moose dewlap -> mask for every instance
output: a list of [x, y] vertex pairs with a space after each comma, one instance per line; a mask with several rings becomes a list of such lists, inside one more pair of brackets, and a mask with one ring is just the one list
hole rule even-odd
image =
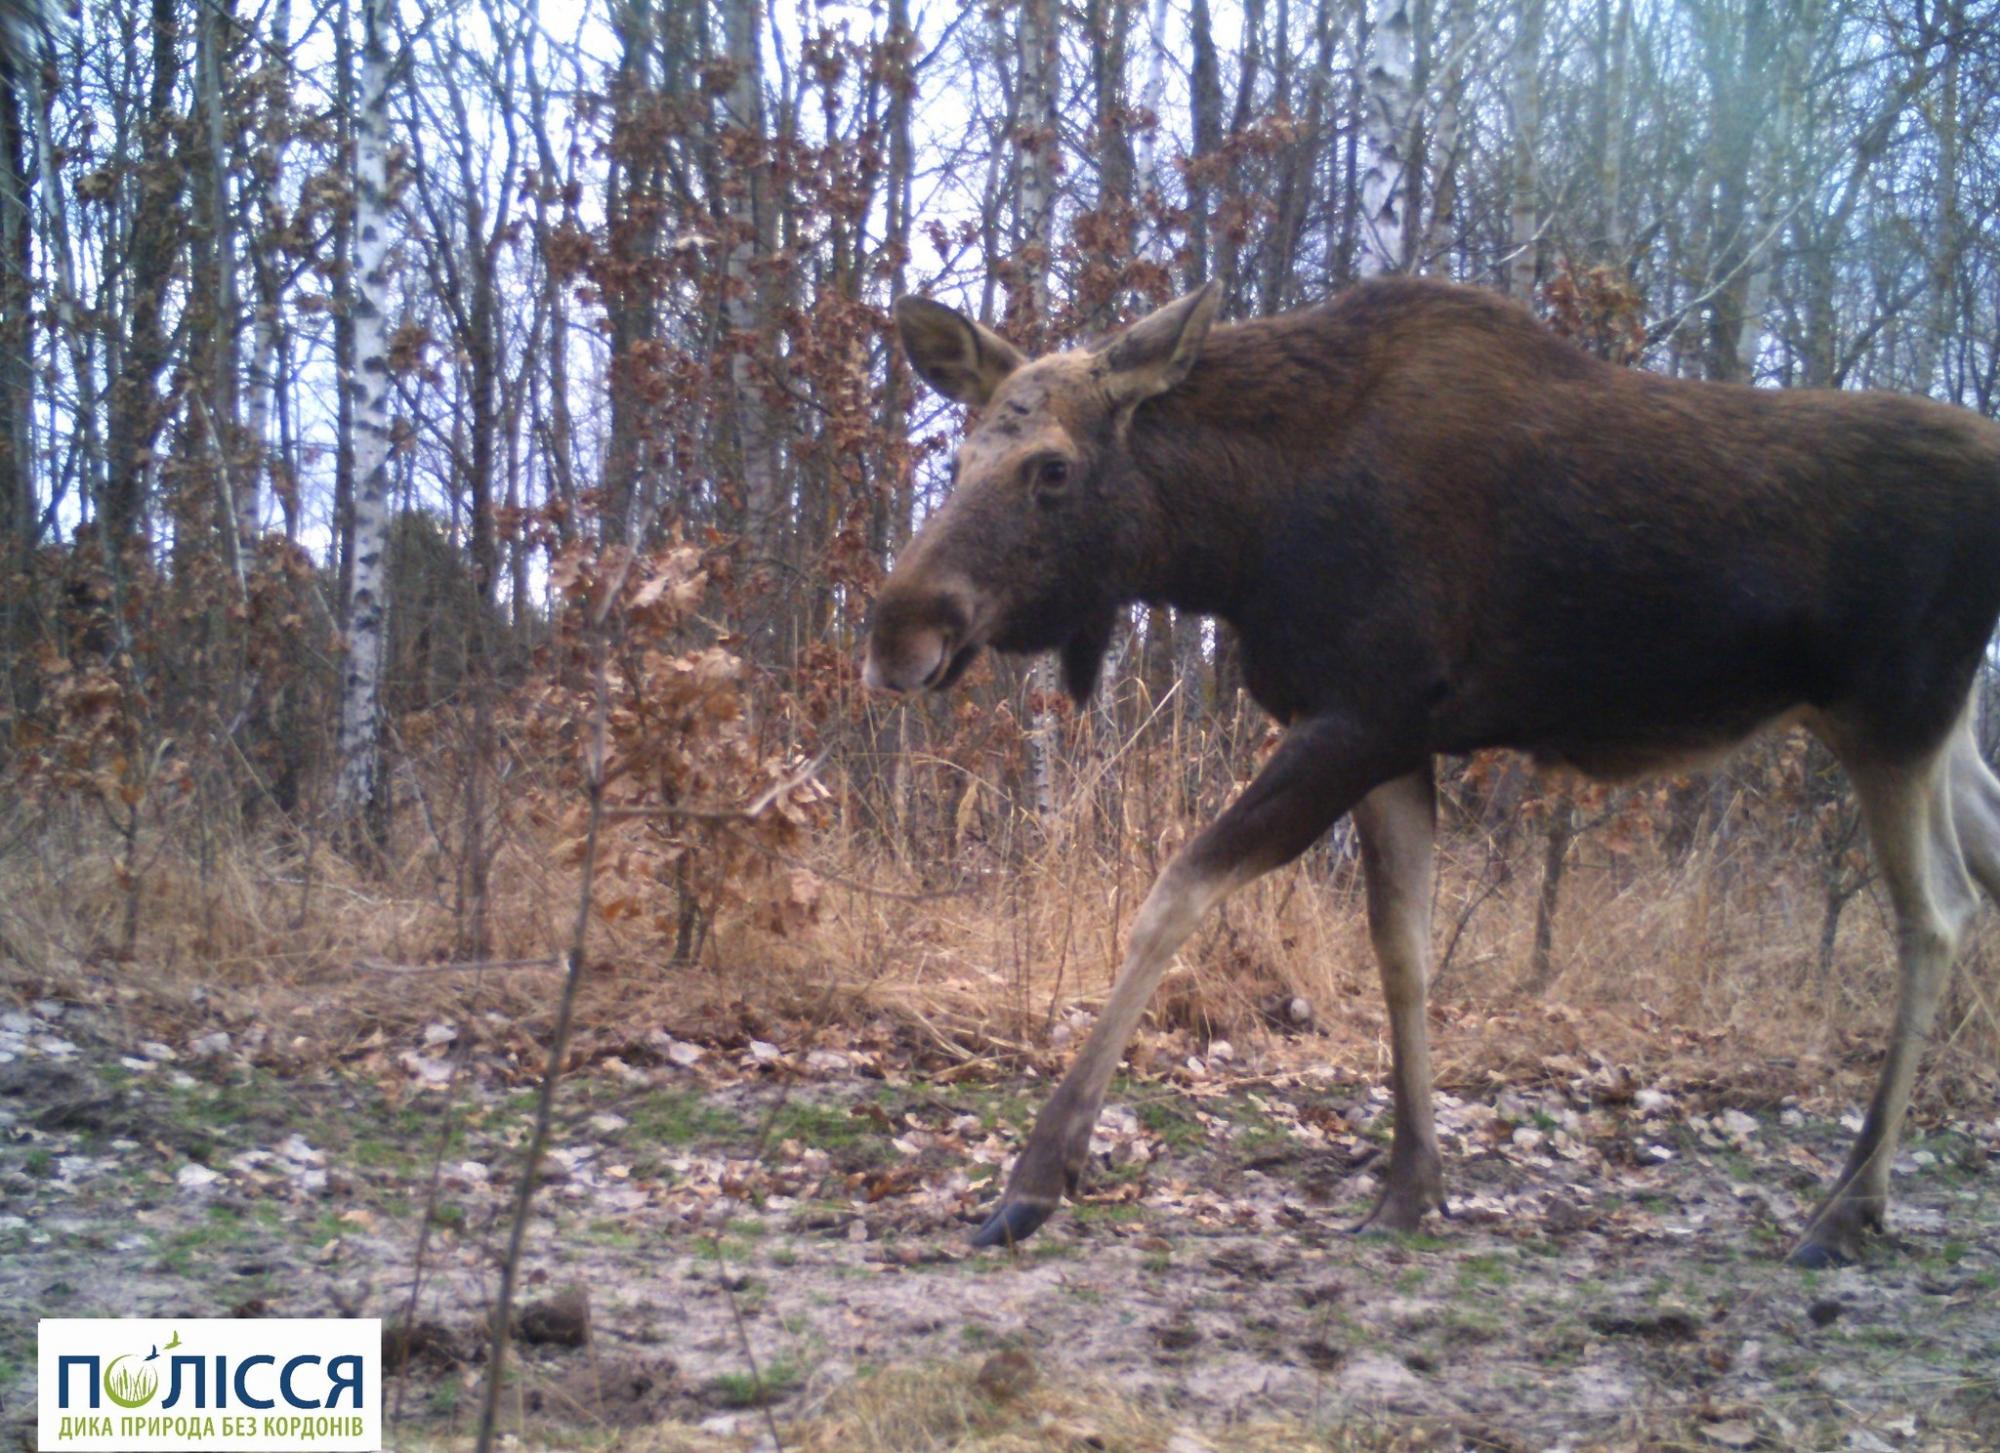
[[1235, 888], [1294, 858], [1350, 810], [1362, 844], [1369, 923], [1392, 1023], [1394, 1138], [1374, 1224], [1405, 1229], [1443, 1201], [1423, 1007], [1429, 964], [1435, 755], [1509, 746], [1601, 776], [1634, 776], [1726, 750], [1776, 720], [1804, 721], [1844, 764], [1859, 798], [1899, 924], [1900, 998], [1879, 1086], [1847, 1163], [1792, 1254], [1804, 1266], [1846, 1261], [1881, 1220], [1914, 1069], [1981, 888], [2000, 896], [2000, 786], [1972, 742], [1967, 694], [2000, 610], [2000, 425], [1926, 400], [1869, 393], [1764, 390], [1666, 379], [1590, 359], [1493, 294], [1433, 282], [1391, 278], [1285, 317], [1218, 326], [1213, 286], [1164, 307], [1099, 348], [1029, 360], [996, 333], [933, 302], [904, 298], [895, 313], [905, 351], [928, 384], [979, 411], [956, 455], [954, 492], [900, 558], [875, 607], [865, 677], [880, 690], [949, 687], [981, 649], [1059, 652], [1069, 691], [1090, 694], [1120, 606], [1140, 601], [1214, 615], [1237, 631], [1248, 689], [1288, 730], [1257, 779], [1161, 875], [1137, 916], [1121, 976], [1086, 1046], [1041, 1115], [978, 1244], [1025, 1238], [1076, 1184], [1110, 1077], [1164, 968], [1203, 914]]

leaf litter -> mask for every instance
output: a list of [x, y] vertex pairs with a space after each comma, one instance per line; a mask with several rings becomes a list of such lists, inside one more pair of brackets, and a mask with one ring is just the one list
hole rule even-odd
[[[725, 1041], [653, 1030], [594, 1058], [568, 1087], [528, 1249], [528, 1284], [588, 1305], [560, 1325], [589, 1331], [528, 1339], [523, 1377], [543, 1415], [638, 1427], [674, 1422], [754, 1444], [766, 1401], [788, 1419], [826, 1410], [877, 1368], [978, 1366], [1005, 1351], [1049, 1387], [1099, 1379], [1200, 1429], [1282, 1416], [1316, 1428], [1372, 1419], [1487, 1448], [1990, 1448], [2000, 1445], [2000, 1207], [1992, 1169], [2000, 1135], [1993, 1106], [1927, 1123], [1896, 1162], [1892, 1234], [1866, 1266], [1810, 1275], [1779, 1260], [1843, 1155], [1851, 1110], [1561, 1051], [1437, 1094], [1453, 1214], [1412, 1237], [1349, 1237], [1377, 1188], [1390, 1125], [1387, 1091], [1309, 1062], [1310, 1041], [1223, 1042], [1154, 1035], [1146, 1075], [1120, 1080], [1091, 1141], [1091, 1168], [1079, 1199], [1015, 1255], [968, 1252], [965, 1231], [991, 1197], [1049, 1085], [1042, 1076], [937, 1083], [886, 1042], [792, 1034], [773, 1027]], [[268, 1315], [381, 1315], [407, 1349], [405, 1415], [449, 1433], [477, 1384], [496, 1246], [529, 1113], [512, 1058], [461, 1054], [466, 1026], [436, 1021], [340, 1074], [274, 1080], [252, 1035], [113, 1045], [83, 1012], [46, 1000], [0, 1014], [0, 1300], [47, 1315], [187, 1315], [253, 1307]], [[438, 1176], [422, 1284], [410, 1278], [432, 1157]], [[1, 1347], [18, 1380], [33, 1358]], [[746, 1383], [743, 1336], [763, 1371]], [[580, 1400], [580, 1357], [597, 1380]]]

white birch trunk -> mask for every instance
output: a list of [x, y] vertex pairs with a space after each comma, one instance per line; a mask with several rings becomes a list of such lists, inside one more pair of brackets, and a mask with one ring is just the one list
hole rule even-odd
[[[1054, 219], [1053, 154], [1056, 144], [1054, 105], [1056, 44], [1052, 0], [1026, 0], [1021, 11], [1019, 33], [1019, 90], [1022, 130], [1034, 138], [1022, 155], [1020, 202], [1026, 254], [1024, 261], [1035, 337], [1027, 341], [1037, 353], [1045, 347], [1050, 305], [1048, 278], [1053, 249]], [[1030, 711], [1029, 749], [1036, 810], [1045, 818], [1055, 813], [1056, 722], [1052, 713], [1035, 704]], [[1058, 686], [1052, 660], [1045, 656], [1037, 660], [1030, 674], [1031, 689], [1038, 700], [1053, 695]]]
[[[1054, 99], [1055, 38], [1051, 0], [1026, 0], [1021, 12], [1019, 35], [1022, 125], [1033, 141], [1023, 149], [1021, 179], [1021, 210], [1028, 253], [1025, 270], [1037, 335], [1047, 328], [1049, 309], [1048, 279], [1053, 249], [1054, 223], [1053, 155], [1057, 144]], [[1041, 352], [1048, 339], [1041, 335], [1029, 341], [1032, 351]]]
[[1415, 108], [1412, 68], [1412, 27], [1406, 0], [1380, 0], [1372, 29], [1363, 124], [1368, 159], [1359, 181], [1361, 212], [1355, 269], [1364, 278], [1403, 270], [1407, 260], [1403, 254], [1404, 224], [1409, 192], [1407, 169], [1410, 127]]
[[363, 0], [364, 43], [356, 119], [353, 318], [355, 368], [344, 384], [353, 399], [354, 538], [335, 803], [341, 815], [378, 816], [384, 789], [381, 760], [383, 713], [381, 695], [386, 636], [389, 467], [393, 426], [393, 384], [389, 373], [387, 312], [391, 279], [390, 203], [387, 176], [390, 0]]

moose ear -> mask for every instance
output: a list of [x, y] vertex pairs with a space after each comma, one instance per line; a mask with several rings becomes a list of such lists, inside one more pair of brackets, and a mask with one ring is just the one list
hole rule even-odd
[[1167, 391], [1183, 380], [1191, 369], [1206, 338], [1220, 302], [1220, 292], [1212, 280], [1197, 291], [1164, 306], [1133, 325], [1103, 350], [1111, 392], [1123, 402], [1136, 403]]
[[1107, 607], [1092, 616], [1064, 642], [1060, 650], [1060, 662], [1064, 688], [1079, 709], [1087, 705], [1092, 695], [1114, 632], [1116, 617], [1114, 608]]
[[912, 295], [897, 300], [894, 311], [899, 338], [914, 369], [933, 389], [956, 402], [983, 406], [1007, 376], [1025, 362], [1021, 353], [997, 333], [943, 305]]

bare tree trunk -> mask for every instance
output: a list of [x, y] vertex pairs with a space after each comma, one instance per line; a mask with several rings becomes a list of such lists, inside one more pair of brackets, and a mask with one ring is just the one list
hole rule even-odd
[[1551, 807], [1545, 842], [1543, 870], [1535, 923], [1529, 973], [1524, 989], [1528, 994], [1538, 996], [1545, 993], [1555, 982], [1556, 970], [1553, 955], [1553, 938], [1568, 850], [1575, 835], [1575, 808], [1571, 789], [1565, 783]]
[[1947, 34], [1936, 103], [1929, 109], [1937, 156], [1932, 188], [1936, 221], [1929, 247], [1929, 295], [1922, 323], [1916, 330], [1916, 344], [1909, 383], [1913, 390], [1927, 394], [1935, 391], [1939, 360], [1952, 325], [1953, 305], [1964, 241], [1960, 202], [1962, 185], [1959, 137], [1964, 20], [1962, 0], [1953, 0], [1937, 18]]
[[1775, 99], [1759, 176], [1757, 201], [1747, 247], [1735, 376], [1744, 382], [1753, 382], [1764, 335], [1763, 317], [1768, 303], [1775, 265], [1773, 255], [1781, 210], [1788, 191], [1787, 181], [1798, 111], [1799, 91], [1811, 59], [1813, 34], [1805, 5], [1795, 5], [1786, 25], [1784, 42], [1776, 59]]
[[1513, 174], [1511, 180], [1511, 256], [1508, 269], [1508, 293], [1532, 308], [1539, 271], [1538, 180], [1537, 162], [1541, 127], [1541, 91], [1539, 74], [1546, 0], [1519, 0], [1511, 57], [1511, 101], [1514, 114]]
[[1761, 127], [1765, 79], [1758, 69], [1768, 61], [1770, 0], [1748, 0], [1740, 16], [1714, 26], [1706, 41], [1711, 97], [1711, 141], [1707, 163], [1714, 199], [1709, 235], [1708, 274], [1714, 294], [1709, 305], [1704, 367], [1709, 379], [1741, 382], [1741, 338], [1745, 325], [1745, 299], [1753, 247], [1751, 197], [1756, 138]]
[[1406, 210], [1412, 202], [1407, 150], [1414, 103], [1412, 67], [1412, 24], [1406, 0], [1380, 0], [1371, 28], [1372, 50], [1368, 64], [1363, 126], [1368, 154], [1359, 180], [1360, 202], [1355, 270], [1362, 278], [1401, 271], [1408, 262], [1402, 251]]
[[1463, 100], [1466, 84], [1464, 65], [1472, 27], [1478, 23], [1470, 0], [1449, 0], [1446, 31], [1436, 40], [1445, 50], [1438, 108], [1428, 147], [1431, 168], [1435, 176], [1430, 213], [1423, 229], [1424, 241], [1418, 261], [1426, 268], [1442, 267], [1443, 276], [1453, 275], [1447, 256], [1455, 241], [1459, 187], [1459, 150]]
[[[555, 269], [544, 266], [542, 304], [547, 316], [547, 407], [533, 409], [530, 417], [547, 419], [543, 453], [547, 477], [543, 488], [571, 508], [562, 515], [567, 521], [578, 502], [573, 456], [573, 433], [569, 402], [568, 346], [569, 340], [568, 285]], [[533, 133], [540, 184], [534, 191], [536, 241], [543, 258], [547, 257], [554, 226], [550, 217], [552, 199], [564, 174], [548, 132], [547, 118], [550, 108], [548, 92], [539, 77], [539, 65], [534, 53], [535, 28], [529, 27], [524, 36], [523, 83], [530, 103], [526, 120]], [[575, 226], [573, 203], [564, 201], [563, 224]]]
[[196, 315], [207, 319], [193, 350], [202, 380], [203, 403], [196, 415], [207, 441], [214, 494], [212, 504], [217, 532], [241, 595], [246, 594], [245, 542], [248, 535], [236, 489], [237, 411], [237, 346], [236, 227], [229, 194], [230, 162], [224, 64], [234, 17], [226, 0], [201, 7], [197, 49], [202, 141], [198, 151], [206, 155], [201, 226], [193, 233], [196, 281], [190, 292]]
[[253, 164], [262, 224], [252, 250], [257, 301], [245, 405], [246, 467], [243, 472], [240, 504], [249, 533], [254, 533], [260, 514], [258, 496], [262, 480], [268, 472], [273, 495], [285, 509], [288, 520], [296, 514], [296, 504], [286, 502], [296, 485], [286, 477], [281, 455], [272, 454], [267, 436], [272, 405], [280, 385], [277, 373], [283, 294], [279, 276], [278, 238], [287, 220], [278, 193], [289, 132], [287, 69], [290, 63], [290, 0], [275, 0], [264, 62], [268, 92], [260, 142]]
[[603, 467], [602, 532], [607, 541], [623, 541], [631, 530], [646, 471], [652, 409], [642, 352], [657, 333], [657, 311], [650, 271], [660, 228], [658, 161], [645, 141], [647, 101], [655, 85], [653, 57], [656, 17], [649, 0], [632, 0], [612, 11], [621, 51], [617, 72], [611, 83], [612, 140], [605, 199], [606, 268], [602, 288], [610, 336], [610, 357], [606, 378], [610, 417]]
[[389, 368], [387, 314], [391, 299], [391, 216], [387, 180], [390, 0], [362, 0], [363, 45], [355, 133], [355, 371], [345, 384], [353, 399], [355, 467], [353, 581], [349, 598], [335, 801], [336, 811], [363, 828], [356, 838], [380, 847], [386, 844], [388, 797], [381, 752], [383, 724], [382, 675], [384, 665], [389, 578], [386, 567], [394, 390]]
[[1329, 158], [1321, 149], [1327, 129], [1326, 122], [1338, 29], [1332, 22], [1332, 5], [1323, 3], [1315, 10], [1315, 62], [1307, 78], [1302, 137], [1294, 145], [1280, 180], [1274, 229], [1261, 290], [1260, 309], [1268, 316], [1298, 303], [1300, 247], [1307, 210], [1315, 193], [1318, 168]]
[[1192, 144], [1187, 188], [1189, 283], [1199, 285], [1213, 276], [1210, 218], [1210, 188], [1203, 163], [1222, 146], [1222, 103], [1218, 57], [1214, 41], [1212, 19], [1207, 0], [1194, 0], [1190, 12], [1190, 89]]
[[[1050, 309], [1048, 278], [1054, 247], [1054, 169], [1058, 144], [1055, 111], [1057, 44], [1054, 0], [1025, 0], [1020, 13], [1018, 86], [1023, 140], [1020, 178], [1019, 211], [1024, 243], [1018, 261], [1025, 283], [1030, 321], [1028, 344], [1037, 353], [1047, 346]], [[1046, 656], [1038, 659], [1030, 670], [1030, 689], [1037, 699], [1031, 703], [1029, 741], [1032, 782], [1036, 809], [1045, 819], [1056, 811], [1055, 763], [1058, 723], [1043, 703], [1057, 691], [1053, 662]]]
[[153, 70], [138, 183], [140, 192], [125, 257], [130, 317], [120, 371], [110, 386], [105, 497], [101, 502], [100, 525], [113, 550], [121, 548], [140, 527], [144, 511], [147, 464], [162, 421], [155, 383], [168, 358], [168, 342], [161, 317], [176, 270], [181, 230], [176, 224], [184, 171], [171, 154], [170, 141], [178, 119], [173, 110], [174, 87], [179, 69], [176, 0], [152, 0]]
[[[726, 315], [735, 336], [730, 366], [740, 467], [744, 486], [744, 534], [750, 577], [757, 596], [771, 601], [782, 561], [785, 508], [776, 422], [766, 396], [778, 351], [767, 309], [768, 287], [755, 271], [758, 261], [772, 252], [772, 199], [767, 195], [759, 0], [730, 0], [725, 11], [725, 43], [732, 79], [727, 95], [726, 133], [733, 133], [731, 168], [741, 174], [741, 186], [729, 202], [735, 235], [727, 259]], [[768, 631], [778, 628], [779, 614], [771, 611], [758, 624]]]
[[[1167, 0], [1151, 0], [1148, 5], [1147, 58], [1145, 78], [1141, 94], [1141, 106], [1151, 120], [1139, 137], [1136, 161], [1139, 187], [1164, 202], [1166, 191], [1159, 163], [1159, 133], [1167, 124], [1164, 114], [1168, 11]], [[1169, 251], [1161, 238], [1152, 250], [1156, 256], [1166, 256]]]
[[[350, 385], [355, 376], [355, 214], [351, 207], [336, 217], [333, 334], [335, 372], [337, 377], [334, 512], [334, 546], [339, 626], [345, 632], [353, 593], [355, 464], [354, 390]], [[355, 83], [350, 0], [338, 0], [334, 34], [335, 39], [337, 139], [344, 166], [351, 165], [355, 136]]]
[[1627, 265], [1623, 207], [1621, 201], [1625, 144], [1629, 41], [1632, 17], [1632, 0], [1599, 0], [1600, 60], [1602, 71], [1598, 145], [1598, 192], [1599, 229], [1605, 254], [1621, 270]]
[[[0, 539], [5, 541], [5, 568], [23, 568], [39, 534], [32, 459], [34, 344], [29, 211], [32, 176], [28, 159], [26, 128], [32, 105], [32, 89], [21, 73], [31, 62], [28, 51], [0, 46]], [[0, 645], [10, 655], [19, 647], [11, 625]]]

